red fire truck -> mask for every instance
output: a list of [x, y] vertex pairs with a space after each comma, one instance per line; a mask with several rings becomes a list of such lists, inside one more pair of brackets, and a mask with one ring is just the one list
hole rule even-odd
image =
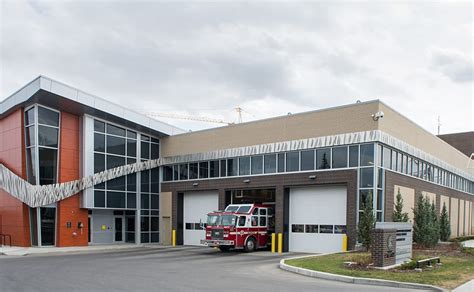
[[272, 206], [257, 204], [231, 204], [223, 211], [215, 211], [208, 214], [207, 223], [205, 227], [206, 233], [206, 239], [201, 241], [201, 243], [210, 247], [218, 247], [221, 251], [226, 251], [232, 248], [237, 249], [243, 249], [250, 252], [260, 248], [265, 248], [271, 245], [271, 235], [274, 231], [274, 219]]

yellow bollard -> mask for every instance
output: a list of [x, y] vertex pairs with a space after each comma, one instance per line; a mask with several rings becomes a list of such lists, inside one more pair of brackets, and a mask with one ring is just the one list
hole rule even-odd
[[347, 242], [348, 238], [346, 234], [344, 234], [343, 237], [342, 249], [344, 252], [347, 251]]
[[274, 253], [275, 253], [275, 245], [276, 241], [275, 243], [276, 239], [275, 241], [276, 237], [276, 235], [277, 234], [273, 233], [271, 235], [271, 252]]
[[278, 235], [278, 253], [282, 253], [283, 241], [283, 235], [284, 234], [280, 233]]
[[172, 230], [172, 246], [176, 246], [176, 230]]

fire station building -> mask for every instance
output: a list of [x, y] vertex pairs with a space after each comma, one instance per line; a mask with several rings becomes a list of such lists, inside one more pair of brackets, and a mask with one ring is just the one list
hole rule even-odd
[[198, 245], [205, 235], [200, 223], [206, 221], [207, 212], [224, 209], [228, 204], [263, 203], [273, 206], [275, 233], [283, 233], [284, 251], [323, 252], [342, 250], [343, 237], [347, 234], [349, 250], [355, 246], [357, 225], [361, 204], [371, 198], [377, 221], [392, 221], [395, 196], [401, 194], [406, 212], [413, 218], [413, 207], [420, 196], [429, 197], [440, 213], [444, 204], [448, 209], [453, 237], [474, 234], [474, 168], [469, 167], [470, 153], [474, 152], [474, 132], [436, 137], [379, 100], [364, 102], [193, 132], [187, 132], [41, 75], [0, 103], [0, 234], [9, 234], [15, 246], [81, 246], [98, 244], [145, 243], [170, 244], [172, 231], [176, 230], [177, 244]]

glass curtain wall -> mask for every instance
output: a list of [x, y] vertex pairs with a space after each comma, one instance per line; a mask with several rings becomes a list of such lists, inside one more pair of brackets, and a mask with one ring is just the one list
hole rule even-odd
[[[60, 112], [39, 105], [35, 105], [26, 109], [24, 117], [26, 158], [27, 180], [29, 183], [37, 185], [45, 185], [57, 183], [59, 138], [60, 118]], [[50, 205], [30, 210], [30, 222], [32, 245], [44, 246], [51, 245], [55, 245], [55, 240], [56, 204]]]

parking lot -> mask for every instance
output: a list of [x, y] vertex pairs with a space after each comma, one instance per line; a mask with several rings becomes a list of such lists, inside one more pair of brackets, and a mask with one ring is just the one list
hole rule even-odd
[[[398, 289], [348, 284], [310, 278], [283, 271], [277, 267], [282, 256], [265, 251], [251, 253], [235, 252], [234, 251], [223, 253], [215, 249], [198, 247], [165, 247], [153, 246], [111, 251], [91, 252], [84, 252], [72, 254], [53, 254], [16, 257], [0, 256], [0, 291], [220, 291], [224, 290], [231, 291], [355, 291], [403, 291]], [[284, 257], [296, 256], [296, 254], [285, 254]]]

